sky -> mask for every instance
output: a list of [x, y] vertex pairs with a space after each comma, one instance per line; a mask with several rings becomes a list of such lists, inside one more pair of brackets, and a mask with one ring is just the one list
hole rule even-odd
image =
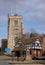
[[22, 20], [24, 24], [24, 31], [25, 33], [29, 32], [33, 29], [37, 31], [39, 33], [45, 33], [45, 0], [0, 0], [0, 39], [5, 38], [7, 38], [8, 32], [8, 28], [7, 30], [8, 26], [8, 14], [12, 14], [12, 15], [16, 13], [20, 15], [22, 15]]

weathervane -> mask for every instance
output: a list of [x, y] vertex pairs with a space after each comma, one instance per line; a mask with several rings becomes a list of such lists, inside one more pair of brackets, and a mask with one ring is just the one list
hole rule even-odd
[[[9, 14], [13, 14], [13, 10], [11, 6], [10, 12], [12, 13]], [[17, 9], [15, 5], [15, 15], [17, 13]]]

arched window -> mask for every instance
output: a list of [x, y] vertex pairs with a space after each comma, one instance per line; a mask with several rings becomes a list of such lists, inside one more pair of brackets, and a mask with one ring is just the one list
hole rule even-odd
[[15, 20], [14, 22], [15, 26], [18, 26], [18, 20]]

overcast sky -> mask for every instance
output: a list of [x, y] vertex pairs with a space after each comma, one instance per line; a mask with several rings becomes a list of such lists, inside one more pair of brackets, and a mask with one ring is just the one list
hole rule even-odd
[[45, 0], [0, 0], [0, 38], [7, 38], [7, 32], [8, 28], [7, 30], [8, 24], [7, 25], [8, 21], [8, 14], [13, 14], [18, 13], [16, 14], [22, 15], [22, 20], [24, 24], [24, 29], [25, 31], [23, 32], [30, 32], [31, 30], [32, 29], [33, 29], [40, 33], [45, 33]]

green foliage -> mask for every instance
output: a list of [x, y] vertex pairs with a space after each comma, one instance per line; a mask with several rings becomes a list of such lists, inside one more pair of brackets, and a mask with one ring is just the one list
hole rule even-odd
[[30, 35], [30, 39], [32, 37], [38, 37], [39, 35], [39, 34], [35, 32], [34, 34], [33, 31]]
[[0, 52], [0, 55], [4, 55], [4, 52]]

